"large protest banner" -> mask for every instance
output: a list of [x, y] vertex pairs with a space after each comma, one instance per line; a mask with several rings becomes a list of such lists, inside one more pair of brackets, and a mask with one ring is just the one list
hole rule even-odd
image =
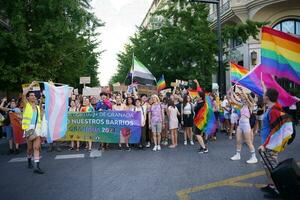
[[91, 140], [95, 142], [116, 143], [123, 142], [125, 137], [129, 137], [129, 143], [139, 143], [141, 135], [141, 116], [140, 112], [126, 111], [103, 111], [99, 112], [89, 112], [85, 113], [73, 112], [68, 113], [68, 126], [66, 136], [61, 140], [72, 141], [70, 140], [78, 141], [87, 141]]

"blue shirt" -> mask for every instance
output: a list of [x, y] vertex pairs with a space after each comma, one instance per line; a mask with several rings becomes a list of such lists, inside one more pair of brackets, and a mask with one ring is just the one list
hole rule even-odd
[[269, 135], [271, 130], [269, 122], [269, 114], [271, 110], [271, 108], [268, 108], [266, 112], [264, 113], [263, 118], [263, 124], [262, 126], [260, 136], [261, 134], [261, 140], [262, 144], [264, 144], [266, 140]]

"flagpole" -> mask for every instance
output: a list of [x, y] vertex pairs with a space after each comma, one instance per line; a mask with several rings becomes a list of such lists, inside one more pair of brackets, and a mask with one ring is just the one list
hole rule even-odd
[[131, 66], [132, 70], [133, 68], [131, 77], [132, 81], [131, 79], [131, 86], [133, 83], [133, 79], [134, 65], [134, 54], [133, 52], [132, 61], [132, 68]]

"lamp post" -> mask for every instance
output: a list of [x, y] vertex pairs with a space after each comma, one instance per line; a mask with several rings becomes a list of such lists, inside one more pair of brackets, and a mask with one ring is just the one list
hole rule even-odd
[[221, 37], [221, 28], [220, 9], [220, 1], [218, 0], [191, 0], [191, 2], [198, 2], [205, 3], [216, 4], [217, 6], [217, 29], [218, 47], [219, 51], [218, 52], [218, 83], [221, 95], [226, 93], [225, 78], [223, 62], [223, 47]]

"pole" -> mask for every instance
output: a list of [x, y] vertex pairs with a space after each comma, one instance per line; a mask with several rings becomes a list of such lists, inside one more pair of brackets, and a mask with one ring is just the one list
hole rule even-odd
[[220, 8], [220, 1], [218, 1], [217, 6], [217, 28], [218, 46], [218, 50], [219, 48], [218, 55], [218, 82], [221, 94], [225, 94], [226, 88], [224, 77], [225, 76], [224, 72], [223, 61], [223, 48], [221, 34], [221, 25]]

